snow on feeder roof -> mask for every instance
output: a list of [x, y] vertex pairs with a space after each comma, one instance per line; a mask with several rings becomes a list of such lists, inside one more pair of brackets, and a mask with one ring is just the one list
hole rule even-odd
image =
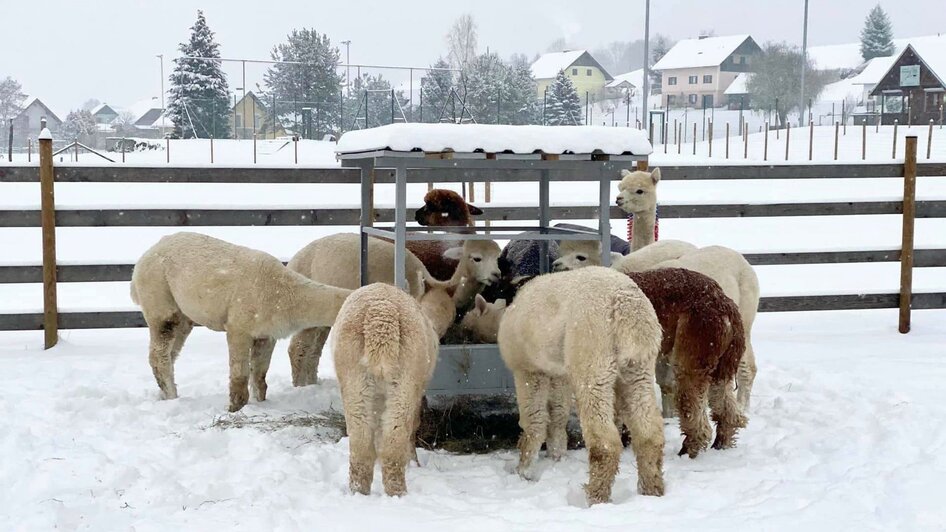
[[376, 151], [419, 152], [498, 153], [531, 154], [535, 153], [560, 154], [650, 155], [653, 150], [644, 132], [638, 129], [596, 126], [524, 126], [469, 124], [394, 124], [376, 128], [346, 132], [339, 140], [336, 151], [340, 155]]

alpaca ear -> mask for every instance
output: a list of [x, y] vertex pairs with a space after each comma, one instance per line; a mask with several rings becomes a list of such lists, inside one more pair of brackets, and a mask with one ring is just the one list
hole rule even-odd
[[651, 173], [651, 178], [653, 182], [655, 185], [660, 181], [661, 177], [661, 173], [659, 167], [654, 169]]
[[475, 297], [475, 310], [480, 313], [484, 313], [487, 309], [488, 305], [487, 301], [483, 298], [481, 294], [477, 294]]
[[463, 257], [463, 247], [452, 247], [444, 251], [442, 255], [445, 258], [460, 261]]
[[468, 210], [470, 215], [475, 215], [473, 216], [485, 214], [481, 211], [483, 210], [471, 204], [467, 204]]
[[621, 177], [623, 178], [628, 176], [632, 174], [631, 173], [630, 171], [626, 169], [622, 169], [620, 173]]

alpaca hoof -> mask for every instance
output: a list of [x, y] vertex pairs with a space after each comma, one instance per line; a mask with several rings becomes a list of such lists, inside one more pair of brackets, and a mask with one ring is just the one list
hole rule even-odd
[[248, 402], [248, 393], [243, 393], [235, 394], [231, 394], [229, 410], [231, 412], [236, 412], [243, 408]]
[[264, 382], [263, 384], [257, 384], [254, 395], [256, 400], [259, 402], [262, 402], [266, 400], [267, 386]]
[[611, 502], [610, 489], [591, 489], [587, 484], [584, 487], [588, 504], [592, 505]]
[[385, 488], [385, 492], [387, 496], [394, 497], [401, 497], [407, 495], [407, 491], [406, 486], [399, 486], [397, 487]]
[[712, 445], [712, 449], [719, 450], [728, 449], [734, 447], [734, 444], [732, 440], [728, 438], [724, 438], [717, 436]]
[[664, 484], [662, 479], [658, 479], [653, 481], [645, 483], [641, 483], [638, 490], [639, 494], [646, 496], [664, 496]]
[[160, 400], [170, 400], [177, 399], [178, 397], [176, 390], [164, 391], [166, 390], [161, 390], [159, 394]]
[[692, 459], [696, 458], [699, 453], [699, 449], [695, 447], [691, 447], [685, 444], [684, 444], [678, 453], [678, 456], [682, 456], [687, 455]]
[[350, 484], [350, 490], [352, 494], [370, 495], [370, 485], [365, 486], [358, 484]]
[[536, 480], [536, 476], [534, 470], [530, 467], [524, 467], [520, 465], [516, 469], [517, 474], [524, 480], [532, 482]]

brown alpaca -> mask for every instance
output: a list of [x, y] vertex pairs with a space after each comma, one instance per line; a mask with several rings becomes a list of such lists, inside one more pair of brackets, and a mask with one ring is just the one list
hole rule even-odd
[[738, 404], [731, 384], [737, 372], [745, 347], [745, 333], [738, 307], [711, 278], [693, 271], [679, 268], [667, 268], [627, 274], [651, 301], [663, 330], [663, 340], [657, 374], [663, 393], [669, 392], [669, 383], [660, 376], [668, 361], [674, 373], [675, 395], [681, 430], [685, 438], [679, 454], [695, 458], [709, 443], [712, 433], [704, 405], [708, 401], [716, 427], [716, 438], [712, 445], [715, 450], [733, 447], [737, 430], [746, 426], [747, 420]]
[[[424, 198], [425, 205], [415, 212], [415, 220], [419, 225], [430, 226], [471, 227], [475, 224], [472, 216], [484, 214], [482, 210], [468, 203], [456, 192], [445, 189], [433, 189], [426, 194]], [[443, 256], [444, 252], [451, 247], [451, 243], [434, 241], [409, 241], [406, 246], [424, 265], [432, 276], [437, 279], [443, 281], [449, 280], [453, 274], [458, 264], [457, 260]]]

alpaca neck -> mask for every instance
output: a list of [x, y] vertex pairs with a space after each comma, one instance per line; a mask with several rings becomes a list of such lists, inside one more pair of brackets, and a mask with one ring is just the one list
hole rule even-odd
[[288, 315], [289, 320], [298, 328], [328, 327], [333, 325], [342, 305], [352, 290], [339, 288], [305, 279], [294, 291], [291, 304], [285, 306], [284, 310]]
[[632, 251], [636, 251], [650, 244], [654, 243], [654, 236], [656, 220], [656, 206], [649, 210], [633, 213]]
[[426, 297], [420, 301], [420, 305], [423, 313], [430, 322], [434, 331], [439, 338], [443, 336], [453, 322], [456, 316], [456, 311], [454, 306], [452, 300], [443, 301], [449, 297], [445, 295], [445, 298], [433, 297]]

